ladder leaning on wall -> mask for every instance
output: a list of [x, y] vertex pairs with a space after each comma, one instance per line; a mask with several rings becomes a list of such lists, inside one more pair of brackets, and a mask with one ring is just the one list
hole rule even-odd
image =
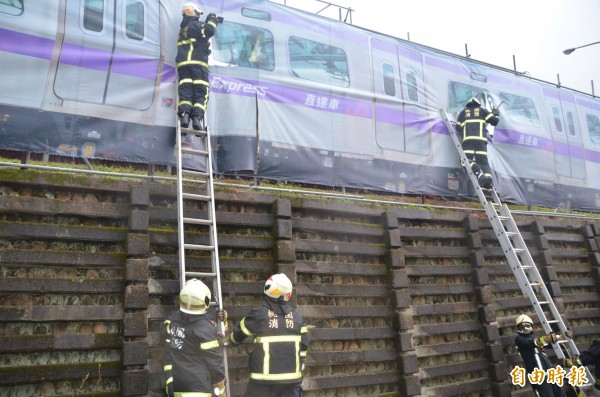
[[[177, 120], [176, 131], [177, 204], [178, 232], [178, 249], [180, 284], [181, 289], [189, 278], [212, 279], [212, 294], [216, 302], [211, 302], [211, 306], [218, 305], [218, 309], [223, 309], [222, 302], [222, 291], [218, 247], [212, 164], [212, 146], [208, 127], [203, 123], [202, 130], [181, 127], [180, 120]], [[188, 271], [186, 267], [186, 253], [195, 251], [203, 251], [210, 254], [211, 272], [202, 272]], [[192, 243], [186, 240], [186, 225], [196, 225], [207, 229], [209, 238], [207, 244]], [[223, 345], [223, 355], [227, 395], [231, 395], [228, 380], [227, 350]], [[206, 211], [199, 211], [196, 205], [190, 205], [188, 209], [185, 204], [194, 202], [204, 202]], [[225, 336], [225, 324], [217, 320], [218, 332]], [[205, 171], [191, 169], [192, 165], [186, 165], [183, 161], [187, 161], [195, 167], [203, 162]], [[204, 192], [197, 192], [198, 186], [205, 186]], [[201, 145], [202, 149], [193, 148], [197, 142]], [[184, 176], [191, 178], [186, 180]]]
[[[565, 334], [567, 328], [537, 268], [507, 205], [502, 203], [497, 192], [494, 188], [488, 189], [481, 188], [465, 154], [456, 131], [445, 110], [440, 108], [441, 116], [448, 129], [471, 182], [499, 241], [513, 273], [523, 294], [528, 297], [546, 334], [555, 333]], [[558, 358], [569, 358], [578, 356], [579, 352], [573, 340], [568, 337], [551, 345]], [[594, 377], [586, 366], [586, 377], [590, 383], [583, 386], [579, 392], [579, 396], [596, 396], [600, 395], [592, 386]]]

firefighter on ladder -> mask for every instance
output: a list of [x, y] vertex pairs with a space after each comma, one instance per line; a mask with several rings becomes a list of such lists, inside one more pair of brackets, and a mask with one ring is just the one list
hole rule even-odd
[[559, 363], [563, 366], [569, 367], [576, 366], [594, 366], [594, 387], [597, 391], [596, 394], [600, 394], [600, 338], [598, 338], [593, 340], [591, 345], [586, 350], [580, 351], [579, 356], [569, 359], [564, 358], [559, 360]]
[[[209, 289], [202, 281], [195, 279], [189, 279], [181, 291], [179, 297], [179, 310], [168, 317], [163, 323], [161, 329], [161, 336], [164, 342], [164, 370], [166, 377], [166, 392], [168, 397], [210, 397], [214, 395], [222, 397], [226, 397], [225, 376], [224, 364], [220, 342], [215, 325], [207, 312], [211, 298], [211, 293]], [[221, 309], [218, 314], [219, 319], [226, 321], [227, 313]]]
[[497, 125], [499, 121], [499, 114], [497, 109], [494, 109], [490, 112], [480, 105], [480, 101], [477, 97], [473, 97], [459, 114], [457, 118], [457, 132], [462, 133], [462, 147], [472, 169], [478, 180], [480, 186], [485, 189], [491, 189], [493, 185], [491, 170], [489, 166], [487, 152], [487, 138], [488, 132], [486, 128], [486, 124]]
[[182, 20], [178, 37], [178, 51], [176, 59], [178, 75], [178, 89], [179, 93], [178, 114], [183, 128], [188, 128], [191, 117], [194, 130], [201, 130], [209, 95], [209, 74], [208, 57], [210, 53], [210, 38], [215, 34], [218, 24], [224, 20], [212, 13], [207, 16], [205, 23], [200, 22], [199, 18], [203, 13], [200, 7], [193, 3], [184, 3], [182, 10]]
[[254, 336], [254, 347], [249, 360], [250, 378], [244, 397], [299, 397], [301, 393], [302, 372], [309, 342], [308, 328], [305, 324], [302, 317], [289, 303], [292, 293], [292, 283], [286, 275], [280, 273], [272, 276], [266, 281], [264, 288], [264, 300], [262, 305], [254, 309], [236, 325], [227, 342], [236, 345], [242, 343], [247, 336]]

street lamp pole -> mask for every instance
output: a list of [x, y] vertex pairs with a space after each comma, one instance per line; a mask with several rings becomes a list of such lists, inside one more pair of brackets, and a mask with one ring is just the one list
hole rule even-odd
[[573, 48], [570, 48], [563, 51], [564, 54], [567, 55], [571, 54], [573, 52], [577, 49], [593, 45], [598, 44], [600, 44], [600, 40], [599, 42], [596, 42], [592, 43], [577, 47]]

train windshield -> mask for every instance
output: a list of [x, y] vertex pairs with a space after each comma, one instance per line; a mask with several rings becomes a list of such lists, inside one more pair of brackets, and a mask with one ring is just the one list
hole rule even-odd
[[449, 113], [457, 113], [461, 111], [463, 107], [467, 104], [470, 99], [481, 94], [482, 90], [481, 88], [461, 83], [451, 81], [449, 84]]
[[594, 115], [588, 114], [586, 116], [587, 125], [589, 133], [590, 140], [593, 144], [600, 145], [600, 121], [598, 117]]
[[18, 16], [23, 14], [23, 0], [0, 0], [0, 13], [2, 13], [14, 16]]
[[345, 53], [342, 49], [325, 44], [294, 36], [291, 36], [288, 41], [290, 65], [293, 76], [300, 78], [341, 87], [348, 87], [350, 83], [347, 58]]
[[228, 66], [235, 66], [272, 71], [275, 68], [273, 35], [270, 31], [252, 26], [229, 22], [225, 21], [217, 30], [211, 44], [213, 59]]
[[529, 98], [504, 92], [499, 94], [501, 100], [505, 102], [506, 106], [502, 108], [511, 121], [521, 124], [533, 127], [539, 127], [541, 126], [537, 110], [533, 101]]

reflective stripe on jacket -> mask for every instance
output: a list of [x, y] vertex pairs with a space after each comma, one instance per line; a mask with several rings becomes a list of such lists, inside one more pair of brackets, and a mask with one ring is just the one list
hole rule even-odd
[[302, 381], [301, 361], [306, 355], [309, 342], [308, 330], [301, 315], [287, 303], [279, 304], [265, 298], [263, 305], [252, 310], [235, 328], [230, 337], [232, 343], [239, 344], [248, 336], [254, 336], [254, 347], [250, 357], [250, 380], [259, 383], [296, 383]]
[[471, 106], [469, 103], [460, 113], [457, 119], [457, 131], [462, 134], [462, 141], [475, 140], [487, 142], [486, 132], [486, 124], [497, 125], [499, 121], [499, 117], [496, 115], [479, 106]]
[[206, 23], [202, 23], [193, 17], [185, 16], [181, 24], [177, 42], [178, 50], [176, 60], [177, 66], [196, 65], [203, 66], [208, 68], [208, 57], [210, 53], [210, 45], [209, 40], [215, 33], [217, 25], [217, 21], [211, 18]]

